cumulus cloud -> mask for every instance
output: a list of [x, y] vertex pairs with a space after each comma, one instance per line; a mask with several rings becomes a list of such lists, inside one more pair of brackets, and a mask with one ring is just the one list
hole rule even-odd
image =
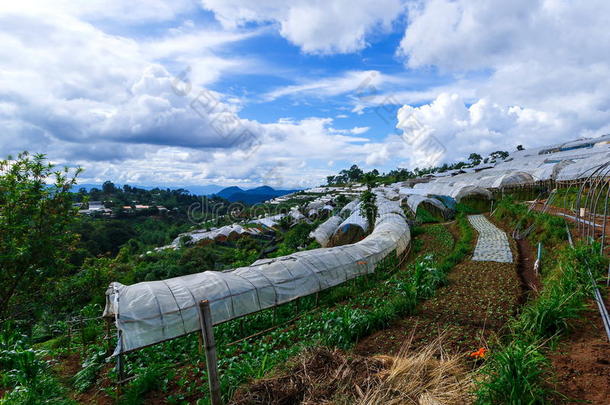
[[[256, 31], [203, 31], [186, 22], [160, 36], [136, 40], [124, 36], [108, 34], [96, 26], [77, 17], [87, 14], [82, 9], [58, 12], [43, 7], [33, 10], [4, 9], [0, 14], [0, 51], [12, 58], [2, 60], [0, 82], [0, 121], [4, 130], [0, 136], [0, 147], [5, 155], [25, 149], [43, 151], [55, 162], [81, 165], [86, 168], [85, 181], [98, 182], [110, 178], [118, 182], [148, 184], [232, 183], [247, 186], [272, 181], [278, 186], [292, 187], [319, 184], [331, 171], [327, 163], [334, 160], [363, 161], [374, 146], [358, 135], [365, 133], [369, 127], [335, 129], [330, 118], [284, 119], [274, 123], [262, 123], [240, 117], [241, 100], [204, 88], [221, 74], [230, 70], [234, 60], [216, 56], [215, 49], [257, 35]], [[162, 63], [167, 61], [180, 68], [171, 74]], [[240, 70], [249, 65], [242, 60], [237, 60]]]
[[215, 13], [217, 19], [226, 27], [233, 27], [252, 22], [264, 23], [269, 22], [277, 23], [281, 35], [307, 53], [329, 54], [334, 53], [347, 53], [361, 50], [367, 46], [366, 36], [376, 31], [387, 31], [393, 22], [404, 10], [403, 0], [380, 0], [373, 2], [365, 0], [319, 0], [277, 1], [255, 2], [243, 0], [202, 0], [203, 6]]
[[[438, 88], [401, 92], [397, 95], [409, 104], [426, 102], [421, 108], [404, 107], [402, 115], [414, 115], [451, 147], [449, 157], [459, 157], [471, 148], [481, 151], [499, 147], [508, 148], [518, 143], [540, 145], [585, 135], [600, 135], [607, 131], [607, 123], [610, 119], [610, 84], [606, 79], [610, 73], [610, 33], [607, 29], [607, 17], [610, 13], [610, 2], [599, 0], [576, 2], [565, 0], [503, 1], [431, 0], [412, 4], [409, 9], [408, 25], [398, 51], [409, 69], [420, 69], [432, 66], [456, 77], [456, 82]], [[457, 93], [460, 97], [448, 95], [444, 92]]]
[[435, 153], [441, 153], [437, 160], [449, 160], [466, 159], [471, 152], [486, 153], [497, 150], [514, 151], [518, 144], [528, 145], [534, 140], [541, 143], [552, 143], [559, 136], [567, 136], [566, 127], [561, 119], [548, 113], [519, 107], [504, 107], [483, 98], [468, 106], [458, 94], [442, 93], [431, 103], [416, 107], [406, 105], [399, 109], [397, 127], [403, 131], [403, 138], [411, 147], [410, 159], [414, 165], [438, 162], [424, 162], [425, 157]]
[[[193, 50], [190, 46], [195, 40], [182, 43], [174, 37], [198, 38], [200, 33], [174, 33], [173, 39], [163, 38], [158, 42], [148, 41], [141, 43], [125, 37], [107, 34], [92, 25], [67, 14], [27, 10], [23, 12], [4, 10], [0, 15], [0, 52], [12, 57], [2, 62], [2, 74], [0, 78], [0, 114], [7, 124], [3, 136], [8, 147], [4, 152], [13, 153], [27, 146], [20, 142], [10, 143], [8, 139], [39, 140], [51, 150], [54, 144], [66, 143], [63, 147], [54, 147], [60, 156], [70, 157], [80, 143], [84, 154], [95, 160], [108, 158], [110, 149], [115, 153], [114, 160], [130, 156], [129, 148], [111, 148], [112, 143], [180, 146], [197, 148], [206, 147], [230, 147], [239, 145], [242, 141], [235, 132], [248, 124], [235, 115], [239, 107], [221, 94], [200, 87], [206, 80], [191, 78], [198, 75], [192, 69], [180, 80], [154, 60], [179, 50], [183, 56], [193, 51], [202, 52], [220, 44], [241, 39], [245, 35], [224, 33], [208, 40], [207, 48], [199, 43]], [[214, 71], [214, 64], [207, 63], [205, 68]], [[31, 142], [33, 146], [40, 147], [41, 142]], [[92, 142], [99, 143], [98, 147], [91, 147]]]

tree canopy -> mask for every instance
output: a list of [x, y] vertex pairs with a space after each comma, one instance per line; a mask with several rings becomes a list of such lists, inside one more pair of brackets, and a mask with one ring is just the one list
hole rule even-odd
[[0, 162], [0, 251], [0, 320], [10, 311], [23, 313], [32, 307], [24, 302], [35, 298], [35, 294], [50, 277], [61, 274], [66, 268], [69, 251], [75, 247], [76, 235], [69, 230], [76, 214], [70, 190], [82, 170], [57, 169], [41, 154], [31, 155], [24, 151], [18, 155], [16, 159], [9, 158]]

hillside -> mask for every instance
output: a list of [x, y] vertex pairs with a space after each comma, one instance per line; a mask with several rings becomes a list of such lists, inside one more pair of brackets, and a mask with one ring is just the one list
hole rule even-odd
[[225, 199], [231, 202], [242, 202], [248, 204], [253, 204], [262, 202], [294, 192], [298, 190], [276, 190], [269, 186], [263, 186], [251, 189], [245, 190], [235, 186], [231, 186], [219, 191], [216, 195]]

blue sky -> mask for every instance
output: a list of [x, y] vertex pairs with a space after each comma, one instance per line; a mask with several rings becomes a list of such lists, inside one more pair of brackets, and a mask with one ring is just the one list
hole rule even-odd
[[146, 185], [237, 185], [248, 188], [267, 183], [275, 187], [306, 187], [323, 183], [325, 177], [355, 163], [368, 170], [421, 167], [465, 158], [472, 152], [487, 154], [498, 149], [513, 151], [518, 144], [532, 147], [584, 136], [597, 136], [610, 132], [610, 36], [605, 19], [610, 9], [607, 1], [534, 0], [494, 1], [440, 0], [327, 0], [261, 1], [241, 0], [67, 1], [26, 0], [0, 6], [0, 151], [3, 157], [24, 150], [46, 153], [53, 162], [84, 167], [83, 183], [110, 181]]

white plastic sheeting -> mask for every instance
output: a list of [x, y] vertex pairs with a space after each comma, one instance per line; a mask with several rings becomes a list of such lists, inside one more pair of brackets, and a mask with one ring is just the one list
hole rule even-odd
[[414, 215], [416, 214], [418, 206], [422, 203], [428, 203], [434, 206], [443, 212], [446, 212], [446, 207], [438, 200], [434, 198], [425, 197], [420, 195], [413, 194], [408, 196], [406, 201], [407, 205]]
[[[383, 210], [388, 213], [378, 216], [374, 231], [365, 239], [355, 244], [300, 252], [279, 258], [260, 260], [249, 266], [225, 272], [210, 271], [166, 280], [140, 283], [128, 286], [113, 282], [108, 289], [104, 316], [115, 316], [120, 338], [114, 354], [133, 350], [174, 338], [199, 330], [198, 302], [209, 299], [213, 324], [217, 324], [297, 299], [337, 285], [364, 274], [373, 272], [377, 263], [394, 250], [399, 254], [406, 249], [410, 241], [409, 228], [403, 216], [392, 211], [400, 212], [399, 208]], [[380, 197], [379, 205], [393, 204]]]
[[315, 230], [311, 232], [309, 236], [313, 238], [323, 247], [327, 246], [331, 237], [342, 222], [343, 221], [341, 217], [337, 215], [334, 215], [318, 226]]
[[340, 224], [339, 229], [341, 229], [346, 226], [351, 225], [359, 226], [362, 230], [366, 232], [369, 228], [369, 224], [366, 218], [361, 212], [361, 204], [357, 204], [348, 217]]
[[271, 216], [269, 216], [254, 220], [252, 223], [260, 224], [270, 228], [277, 226], [283, 217], [287, 216], [292, 216], [293, 220], [297, 222], [305, 219], [305, 216], [299, 212], [298, 208], [293, 208], [287, 213], [282, 213]]
[[269, 216], [254, 220], [252, 223], [260, 224], [265, 226], [269, 228], [271, 228], [277, 225], [281, 219], [286, 215], [284, 214], [276, 214], [278, 215]]
[[182, 238], [186, 237], [190, 237], [189, 243], [195, 243], [202, 240], [208, 239], [212, 240], [217, 238], [219, 236], [229, 237], [231, 235], [240, 235], [245, 234], [256, 235], [262, 232], [256, 228], [245, 228], [238, 224], [234, 224], [232, 225], [224, 226], [220, 228], [214, 228], [209, 230], [197, 230], [184, 233], [181, 234], [173, 240], [171, 244], [157, 249], [158, 250], [173, 248], [175, 249], [180, 247]]
[[591, 173], [593, 168], [610, 161], [610, 134], [599, 138], [581, 139], [560, 144], [512, 152], [508, 158], [503, 161], [499, 161], [492, 167], [485, 165], [462, 170], [466, 173], [450, 175], [446, 172], [437, 174], [428, 182], [416, 184], [412, 187], [405, 187], [398, 183], [392, 186], [400, 186], [400, 195], [418, 194], [423, 196], [432, 195], [440, 195], [449, 196], [458, 200], [469, 195], [482, 194], [481, 189], [496, 189], [547, 180], [557, 180], [561, 181], [581, 179], [586, 177]]
[[344, 217], [347, 216], [349, 216], [359, 203], [359, 201], [357, 200], [353, 200], [344, 206], [340, 211], [340, 215]]

